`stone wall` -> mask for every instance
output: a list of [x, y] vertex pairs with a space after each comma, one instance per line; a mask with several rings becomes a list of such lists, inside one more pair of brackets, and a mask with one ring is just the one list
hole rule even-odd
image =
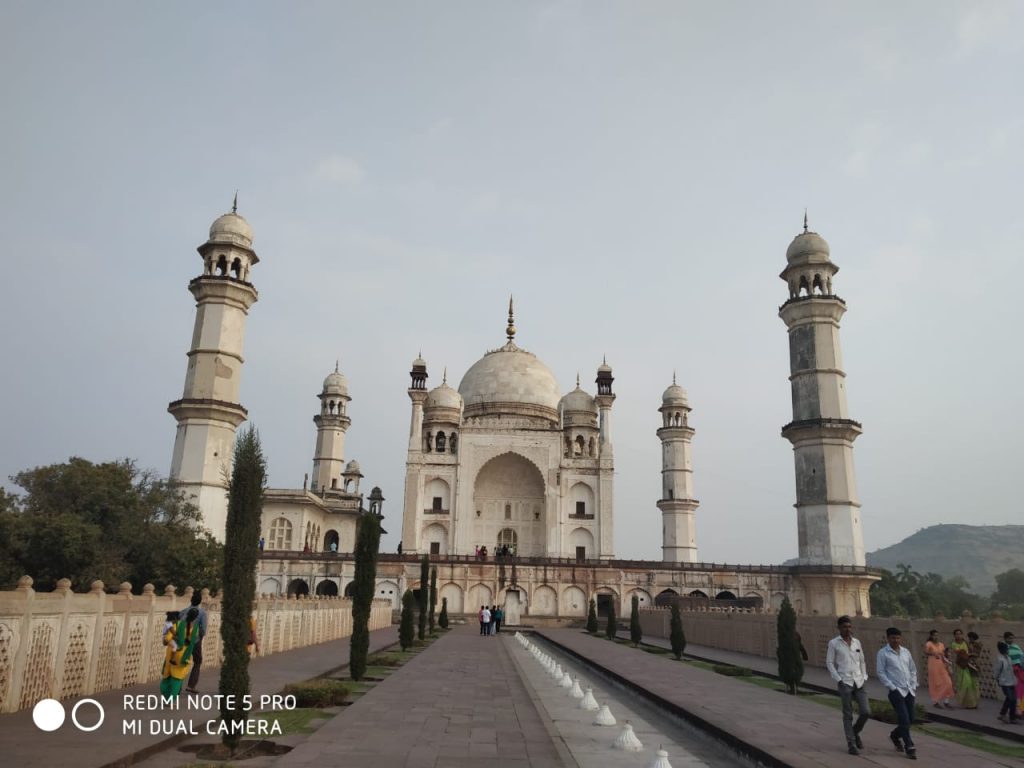
[[[987, 698], [1003, 699], [992, 677], [997, 641], [1001, 641], [1004, 632], [1011, 631], [1018, 637], [1024, 636], [1024, 622], [1013, 622], [997, 619], [984, 621], [972, 616], [966, 616], [956, 620], [943, 618], [914, 620], [882, 617], [853, 617], [854, 634], [861, 642], [865, 652], [869, 675], [875, 677], [875, 660], [877, 652], [885, 643], [885, 630], [893, 625], [902, 631], [904, 646], [914, 653], [921, 685], [927, 687], [927, 664], [923, 649], [930, 629], [938, 630], [941, 640], [949, 646], [955, 628], [978, 633], [983, 647], [979, 665], [981, 695]], [[684, 630], [688, 644], [699, 645], [775, 659], [777, 614], [752, 612], [684, 611], [682, 617]], [[809, 657], [806, 665], [824, 668], [828, 642], [837, 635], [836, 618], [823, 616], [797, 616], [797, 628]], [[671, 611], [665, 607], [641, 611], [641, 623], [645, 636], [669, 638]]]
[[[53, 593], [35, 593], [31, 578], [23, 577], [15, 590], [0, 593], [0, 712], [13, 712], [33, 705], [42, 698], [67, 699], [158, 680], [164, 657], [162, 631], [166, 611], [187, 609], [194, 589], [188, 587], [181, 596], [169, 585], [162, 596], [156, 595], [152, 585], [146, 585], [140, 595], [132, 595], [131, 585], [123, 582], [117, 595], [105, 593], [103, 583], [95, 581], [89, 594], [72, 593], [69, 580], [62, 579]], [[262, 596], [256, 602], [257, 634], [263, 655], [338, 639], [352, 634], [351, 600], [346, 598], [297, 599]], [[208, 611], [208, 631], [204, 646], [204, 667], [220, 667], [222, 655], [220, 598], [204, 593], [203, 607]], [[390, 603], [375, 599], [369, 624], [371, 630], [391, 625]]]

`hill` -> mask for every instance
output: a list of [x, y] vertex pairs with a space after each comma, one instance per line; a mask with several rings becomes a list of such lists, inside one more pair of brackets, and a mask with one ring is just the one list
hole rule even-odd
[[896, 544], [868, 553], [866, 557], [869, 566], [885, 568], [895, 572], [899, 563], [909, 564], [915, 571], [923, 574], [933, 572], [947, 578], [960, 575], [970, 583], [969, 591], [986, 597], [996, 590], [995, 575], [1013, 568], [1024, 568], [1024, 525], [978, 526], [951, 524], [939, 524], [922, 529]]

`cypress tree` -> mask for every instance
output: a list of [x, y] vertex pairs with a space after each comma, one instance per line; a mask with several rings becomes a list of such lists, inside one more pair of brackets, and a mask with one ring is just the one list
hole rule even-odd
[[424, 554], [421, 560], [420, 575], [420, 583], [418, 605], [419, 610], [418, 633], [418, 639], [422, 641], [425, 637], [428, 617], [427, 612], [428, 603], [429, 561], [428, 555]]
[[686, 647], [687, 643], [683, 628], [681, 616], [681, 612], [678, 600], [673, 600], [671, 608], [670, 635], [670, 639], [672, 651], [676, 659], [681, 659]]
[[357, 522], [355, 550], [355, 568], [352, 604], [353, 627], [350, 642], [350, 657], [349, 670], [351, 678], [357, 681], [362, 679], [366, 671], [369, 642], [369, 632], [368, 625], [375, 589], [376, 564], [381, 530], [379, 518], [371, 512], [363, 512]]
[[596, 634], [599, 630], [599, 623], [598, 619], [595, 599], [591, 598], [589, 602], [589, 609], [586, 627], [587, 631], [592, 634]]
[[[222, 696], [221, 720], [227, 723], [244, 723], [248, 713], [242, 707], [243, 697], [250, 695], [249, 658], [247, 646], [250, 636], [250, 622], [256, 590], [255, 576], [258, 556], [262, 508], [267, 476], [266, 463], [257, 431], [251, 424], [238, 437], [234, 446], [233, 467], [229, 485], [225, 536], [221, 628], [224, 658], [219, 681], [219, 692]], [[221, 740], [233, 755], [241, 742], [241, 729], [228, 728]], [[226, 706], [230, 700], [235, 706]]]
[[443, 597], [441, 610], [439, 615], [438, 624], [442, 629], [447, 629], [449, 625], [449, 621], [447, 609], [447, 598]]
[[403, 651], [407, 650], [413, 645], [415, 633], [414, 621], [415, 605], [415, 598], [411, 590], [406, 590], [403, 596], [399, 632], [399, 641]]
[[643, 634], [640, 622], [639, 609], [639, 597], [633, 594], [631, 604], [630, 638], [635, 648], [641, 642]]
[[802, 678], [804, 670], [799, 641], [796, 635], [796, 614], [787, 596], [783, 601], [777, 619], [777, 653], [779, 676], [787, 687], [787, 693], [796, 694], [798, 685]]
[[606, 635], [609, 640], [614, 640], [617, 633], [617, 620], [613, 594], [612, 599], [609, 602], [609, 610], [606, 627]]
[[437, 599], [436, 580], [437, 582], [437, 567], [431, 569], [430, 577], [429, 608], [429, 629], [431, 634], [434, 634], [435, 624], [435, 614]]

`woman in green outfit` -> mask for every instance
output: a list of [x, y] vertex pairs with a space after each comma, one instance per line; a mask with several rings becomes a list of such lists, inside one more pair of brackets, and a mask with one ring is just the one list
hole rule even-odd
[[199, 636], [198, 627], [195, 622], [198, 615], [198, 609], [192, 606], [186, 614], [184, 619], [180, 619], [165, 633], [164, 642], [167, 648], [161, 677], [160, 690], [161, 696], [167, 698], [176, 697], [180, 694], [183, 682], [188, 676], [192, 663], [192, 653]]
[[977, 680], [978, 668], [975, 661], [972, 657], [970, 645], [965, 640], [962, 630], [958, 629], [954, 631], [954, 639], [950, 648], [954, 656], [954, 664], [955, 672], [954, 681], [957, 701], [960, 706], [967, 709], [977, 709], [979, 696], [978, 678]]

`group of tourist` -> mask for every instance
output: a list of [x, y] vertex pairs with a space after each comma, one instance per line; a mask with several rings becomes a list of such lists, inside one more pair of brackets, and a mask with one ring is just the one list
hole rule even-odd
[[[853, 636], [850, 616], [842, 616], [837, 620], [839, 635], [829, 642], [826, 658], [826, 668], [837, 685], [842, 704], [843, 725], [849, 753], [856, 756], [863, 747], [861, 732], [871, 714], [866, 685], [868, 677], [866, 659], [859, 640]], [[955, 630], [953, 643], [948, 651], [938, 638], [938, 632], [933, 630], [925, 647], [928, 664], [929, 690], [934, 706], [951, 707], [949, 700], [955, 696], [962, 707], [976, 708], [978, 700], [978, 678], [981, 647], [977, 633], [969, 632], [965, 641], [961, 630]], [[887, 642], [876, 654], [876, 675], [888, 692], [888, 698], [899, 722], [889, 735], [895, 749], [910, 759], [917, 759], [910, 729], [914, 717], [915, 697], [918, 684], [917, 669], [911, 652], [902, 645], [902, 633], [897, 627], [886, 629]], [[997, 644], [998, 655], [994, 668], [994, 675], [1005, 697], [999, 717], [1002, 722], [1019, 724], [1024, 703], [1024, 655], [1013, 634], [1006, 631], [1003, 642]], [[858, 707], [858, 720], [853, 723], [853, 701]], [[950, 676], [949, 665], [954, 666], [954, 675]]]
[[[186, 692], [196, 694], [203, 660], [202, 643], [207, 631], [207, 614], [202, 605], [202, 593], [196, 590], [191, 597], [191, 605], [185, 612], [168, 611], [163, 629], [163, 644], [166, 649], [164, 662], [161, 674], [160, 693], [165, 698], [178, 697], [184, 683]], [[251, 655], [259, 654], [259, 647], [255, 615], [249, 619], [249, 638], [247, 649]]]
[[[498, 558], [510, 557], [515, 555], [515, 545], [504, 544], [495, 548], [494, 556]], [[481, 546], [477, 545], [475, 548], [475, 557], [479, 560], [486, 560], [488, 556], [489, 552], [486, 545]]]
[[490, 606], [482, 605], [478, 614], [480, 625], [480, 635], [493, 635], [500, 632], [500, 628], [504, 618], [504, 612], [502, 608], [494, 605]]

